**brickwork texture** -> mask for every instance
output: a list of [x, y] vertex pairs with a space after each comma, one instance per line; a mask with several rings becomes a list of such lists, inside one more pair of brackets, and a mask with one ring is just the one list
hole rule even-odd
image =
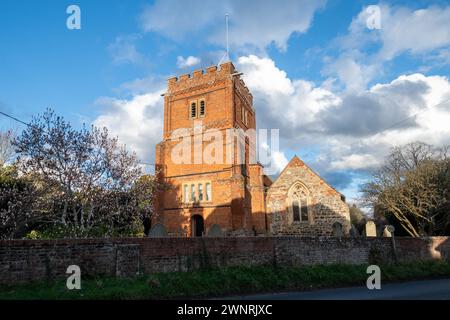
[[438, 260], [450, 260], [450, 242], [448, 237], [414, 238], [396, 238], [396, 251], [394, 252], [391, 238], [341, 238], [321, 237], [317, 238], [284, 236], [280, 237], [165, 238], [135, 238], [68, 240], [10, 240], [0, 241], [0, 285], [68, 277], [66, 270], [69, 265], [78, 265], [81, 269], [82, 276], [96, 276], [131, 277], [141, 274], [148, 274], [160, 272], [189, 271], [205, 267], [211, 267], [269, 265], [292, 266], [339, 263], [348, 264], [373, 264], [437, 259]]

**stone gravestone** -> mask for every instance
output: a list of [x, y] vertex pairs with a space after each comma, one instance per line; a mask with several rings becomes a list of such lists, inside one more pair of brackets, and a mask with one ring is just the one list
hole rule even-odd
[[334, 237], [343, 237], [343, 231], [342, 224], [338, 222], [334, 222], [332, 226], [333, 234]]
[[393, 226], [389, 225], [385, 226], [385, 227], [383, 231], [383, 237], [392, 237], [392, 233], [394, 232], [395, 228]]
[[168, 236], [166, 228], [161, 223], [157, 223], [151, 228], [148, 236], [151, 237], [155, 238], [162, 237], [166, 237]]
[[208, 231], [207, 236], [210, 237], [223, 237], [223, 232], [219, 225], [217, 224], [213, 224]]
[[376, 226], [374, 221], [367, 221], [366, 225], [365, 226], [365, 236], [368, 237], [376, 237], [377, 235], [376, 230]]

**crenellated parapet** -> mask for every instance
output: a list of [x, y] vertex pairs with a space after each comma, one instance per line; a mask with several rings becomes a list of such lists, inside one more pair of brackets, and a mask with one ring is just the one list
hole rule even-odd
[[214, 66], [207, 67], [206, 70], [201, 69], [189, 74], [183, 74], [177, 77], [172, 77], [168, 79], [168, 90], [173, 92], [197, 85], [208, 83], [212, 80], [223, 79], [229, 78], [235, 72], [235, 68], [231, 61], [220, 65], [220, 67]]
[[[233, 76], [239, 79], [239, 74], [237, 73], [235, 68], [232, 62], [227, 62], [222, 64], [218, 67], [214, 65], [206, 68], [206, 70], [200, 69], [188, 74], [183, 74], [177, 77], [172, 77], [168, 79], [168, 94], [176, 94], [187, 89], [194, 89], [197, 87], [211, 85], [217, 82], [231, 80]], [[241, 78], [238, 80], [242, 82]]]
[[221, 81], [230, 80], [235, 70], [234, 65], [230, 62], [226, 62], [228, 63], [221, 64], [219, 68], [216, 66], [211, 66], [203, 70], [196, 70], [190, 74], [184, 74], [177, 77], [172, 77], [168, 79], [168, 94], [174, 94], [178, 93], [187, 89], [193, 89], [201, 86], [210, 85], [216, 82]]
[[253, 108], [253, 97], [249, 90], [240, 76], [242, 73], [237, 72], [232, 62], [227, 62], [220, 65], [220, 67], [214, 66], [207, 67], [206, 70], [201, 69], [193, 71], [192, 73], [179, 75], [178, 77], [172, 77], [168, 79], [167, 95], [181, 94], [185, 92], [189, 92], [221, 82], [230, 81], [234, 78], [234, 89], [251, 108]]

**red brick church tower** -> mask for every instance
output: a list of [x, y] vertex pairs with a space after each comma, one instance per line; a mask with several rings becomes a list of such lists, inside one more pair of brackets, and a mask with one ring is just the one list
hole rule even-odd
[[[168, 190], [160, 193], [156, 202], [156, 213], [153, 223], [157, 222], [164, 225], [170, 235], [198, 236], [207, 235], [213, 226], [216, 231], [219, 227], [222, 232], [229, 235], [266, 233], [268, 226], [266, 219], [264, 190], [270, 183], [270, 179], [263, 175], [261, 164], [249, 164], [249, 154], [254, 146], [246, 138], [239, 149], [239, 143], [231, 143], [226, 138], [226, 132], [236, 128], [245, 131], [256, 128], [255, 110], [253, 106], [253, 98], [231, 61], [218, 66], [211, 66], [206, 69], [168, 79], [168, 86], [164, 98], [164, 124], [163, 141], [156, 146], [156, 168], [160, 176], [169, 186]], [[191, 142], [185, 151], [190, 150], [190, 154], [185, 152], [182, 162], [174, 158], [175, 151], [179, 150], [181, 138]], [[222, 137], [221, 148], [212, 149], [212, 144], [219, 133]], [[199, 148], [195, 141], [204, 141]], [[206, 155], [211, 154], [215, 160], [208, 159]], [[231, 150], [232, 159], [228, 158]]]

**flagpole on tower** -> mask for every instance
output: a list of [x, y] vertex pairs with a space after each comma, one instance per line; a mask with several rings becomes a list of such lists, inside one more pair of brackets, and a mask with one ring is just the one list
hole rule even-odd
[[227, 12], [225, 16], [226, 24], [226, 56], [227, 60], [230, 60], [229, 55], [229, 27], [228, 25], [229, 15]]
[[229, 14], [227, 13], [225, 14], [226, 32], [226, 52], [222, 57], [219, 62], [218, 65], [219, 66], [225, 61], [230, 61], [229, 54], [229, 18]]

